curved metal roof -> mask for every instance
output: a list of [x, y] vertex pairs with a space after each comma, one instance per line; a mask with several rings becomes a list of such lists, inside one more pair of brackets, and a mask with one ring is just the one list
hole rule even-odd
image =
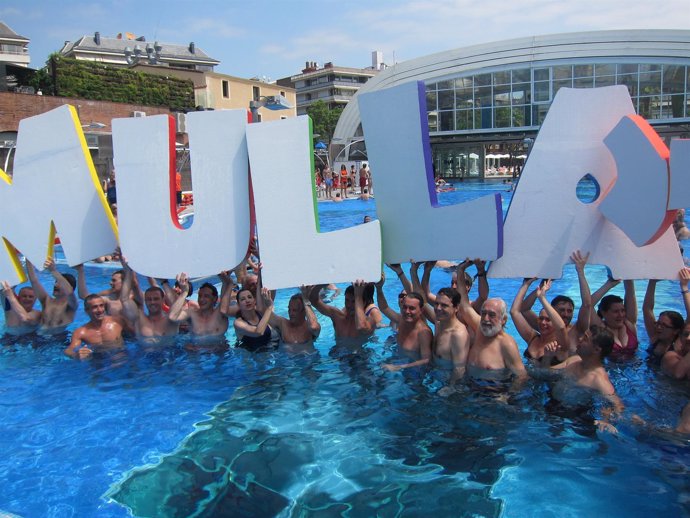
[[621, 61], [655, 62], [661, 60], [665, 62], [680, 61], [684, 63], [690, 61], [690, 30], [616, 30], [557, 34], [514, 39], [454, 49], [406, 61], [389, 67], [367, 82], [357, 93], [342, 113], [334, 133], [334, 139], [347, 139], [353, 137], [360, 122], [357, 95], [413, 81], [439, 80], [485, 70], [490, 71], [513, 68], [518, 65], [529, 66], [544, 66], [566, 61], [614, 59]]

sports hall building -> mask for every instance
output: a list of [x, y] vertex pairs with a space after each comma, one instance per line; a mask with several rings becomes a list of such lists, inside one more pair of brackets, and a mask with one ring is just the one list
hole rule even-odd
[[[613, 85], [626, 85], [637, 113], [647, 119], [667, 143], [673, 138], [690, 138], [690, 30], [623, 30], [561, 34], [517, 39], [456, 49], [411, 60], [389, 67], [371, 79], [359, 90], [358, 94], [391, 87], [410, 81], [425, 82], [429, 132], [436, 175], [449, 179], [515, 174], [519, 171], [559, 88], [589, 88]], [[357, 102], [348, 103], [339, 121], [332, 141], [331, 156], [335, 162], [361, 161], [367, 159]]]

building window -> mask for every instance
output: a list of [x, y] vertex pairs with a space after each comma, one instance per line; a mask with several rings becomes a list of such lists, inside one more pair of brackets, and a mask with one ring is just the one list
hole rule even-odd
[[285, 91], [280, 91], [279, 94], [284, 97], [286, 97]]
[[253, 100], [257, 100], [257, 102], [260, 98], [261, 97], [260, 88], [259, 86], [253, 86]]
[[222, 94], [223, 98], [229, 99], [230, 97], [230, 88], [229, 81], [225, 80], [222, 80]]

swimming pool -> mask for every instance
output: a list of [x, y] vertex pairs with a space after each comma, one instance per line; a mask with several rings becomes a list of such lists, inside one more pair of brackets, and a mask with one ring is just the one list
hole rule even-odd
[[[62, 355], [65, 342], [6, 338], [0, 354], [0, 441], [4, 453], [0, 461], [0, 510], [28, 517], [111, 516], [415, 516], [446, 513], [451, 516], [690, 516], [690, 447], [687, 442], [664, 438], [627, 423], [619, 424], [619, 435], [595, 434], [576, 420], [546, 411], [548, 383], [532, 379], [523, 391], [506, 402], [469, 390], [444, 398], [436, 393], [442, 382], [433, 376], [382, 372], [379, 365], [395, 353], [388, 329], [380, 329], [366, 348], [356, 354], [336, 349], [329, 320], [320, 317], [323, 328], [315, 356], [292, 357], [277, 353], [250, 354], [234, 347], [221, 354], [194, 354], [180, 347], [143, 348], [131, 342], [124, 353], [80, 363]], [[672, 426], [688, 397], [688, 386], [660, 376], [642, 348], [634, 360], [609, 365], [610, 377], [630, 411], [662, 426]], [[364, 215], [375, 215], [375, 203], [354, 200], [319, 205], [322, 230], [331, 230], [360, 223]], [[458, 191], [440, 195], [441, 204], [452, 203], [505, 188], [500, 182], [458, 184]], [[676, 283], [662, 282], [657, 288], [657, 309], [682, 309]], [[93, 265], [86, 268], [90, 289], [105, 288], [113, 267]], [[491, 280], [491, 294], [512, 300], [520, 280]], [[573, 268], [566, 268], [565, 277], [551, 289], [579, 299]], [[587, 274], [594, 289], [606, 278], [602, 267], [590, 267]], [[275, 306], [284, 315], [292, 290], [280, 290]], [[432, 288], [446, 286], [449, 273], [434, 271]], [[399, 287], [391, 275], [385, 292], [392, 302]], [[638, 303], [643, 298], [645, 283], [637, 282]], [[81, 309], [73, 327], [87, 321]], [[642, 345], [647, 341], [643, 328], [639, 328]]]

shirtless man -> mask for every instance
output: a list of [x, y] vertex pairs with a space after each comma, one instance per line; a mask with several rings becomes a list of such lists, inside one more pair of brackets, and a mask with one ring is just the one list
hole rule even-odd
[[[606, 398], [612, 405], [615, 413], [620, 414], [624, 408], [623, 404], [617, 395], [602, 362], [613, 350], [614, 338], [610, 330], [601, 326], [591, 326], [589, 330], [580, 336], [576, 355], [570, 357], [564, 362], [553, 367], [553, 369], [563, 370], [565, 377], [577, 385], [597, 392]], [[607, 422], [611, 412], [609, 411], [604, 420], [597, 423], [601, 429], [605, 429], [616, 432], [614, 428]]]
[[[191, 333], [197, 338], [202, 338], [210, 340], [214, 338], [223, 339], [228, 327], [228, 317], [223, 314], [218, 304], [218, 291], [211, 283], [204, 283], [198, 290], [198, 309], [190, 306], [185, 308], [185, 302], [189, 287], [189, 281], [185, 272], [177, 275], [177, 281], [182, 291], [170, 309], [169, 318], [172, 322], [179, 323], [189, 321]], [[224, 273], [220, 276], [223, 283], [221, 298], [221, 305], [228, 305], [226, 299], [230, 297], [232, 290], [230, 289], [231, 281], [229, 274]]]
[[363, 294], [365, 282], [359, 280], [345, 290], [345, 307], [341, 309], [334, 307], [323, 302], [319, 296], [320, 290], [327, 286], [326, 284], [317, 285], [312, 290], [309, 297], [311, 304], [322, 314], [330, 318], [333, 324], [336, 338], [358, 338], [363, 336], [367, 336], [373, 333], [374, 329], [366, 317], [364, 311]]
[[460, 295], [453, 288], [442, 288], [437, 294], [435, 299], [436, 333], [434, 344], [434, 362], [438, 365], [450, 365], [452, 369], [449, 383], [451, 387], [456, 381], [464, 377], [470, 346], [470, 339], [466, 327], [457, 318], [457, 313], [460, 302]]
[[[572, 323], [575, 305], [572, 299], [564, 295], [558, 295], [552, 299], [550, 303], [566, 324], [568, 344], [562, 348], [570, 354], [574, 354], [577, 348], [580, 336], [589, 329], [592, 305], [591, 291], [584, 270], [590, 254], [588, 251], [585, 255], [577, 249], [570, 258], [575, 265], [578, 278], [580, 292], [581, 304], [576, 323]], [[538, 316], [531, 309], [537, 298], [537, 290], [535, 290], [521, 302], [520, 310], [527, 321], [535, 330], [539, 331]]]
[[16, 335], [22, 335], [30, 333], [36, 330], [39, 325], [41, 317], [41, 311], [34, 309], [36, 298], [33, 288], [29, 287], [22, 287], [16, 295], [14, 291], [7, 281], [3, 281], [0, 293], [0, 304], [4, 306], [5, 326], [6, 330], [11, 334]]
[[[122, 333], [124, 328], [123, 318], [119, 316], [114, 317], [106, 315], [106, 300], [101, 295], [91, 294], [84, 301], [85, 311], [90, 319], [87, 324], [78, 328], [73, 332], [70, 345], [65, 349], [64, 354], [76, 359], [87, 359], [91, 357], [94, 350], [120, 349], [123, 345]], [[81, 347], [84, 341], [88, 346]]]
[[301, 286], [300, 293], [292, 296], [289, 301], [288, 308], [288, 319], [273, 313], [270, 315], [270, 325], [279, 330], [281, 335], [281, 345], [290, 352], [308, 352], [313, 349], [313, 342], [320, 334], [321, 327], [313, 311], [309, 300], [309, 296], [312, 290], [312, 286]]
[[[124, 270], [117, 270], [111, 275], [110, 288], [97, 293], [106, 299], [106, 310], [108, 315], [113, 316], [121, 315], [123, 311], [123, 306], [121, 300], [121, 292], [124, 275]], [[85, 300], [90, 293], [87, 287], [86, 282], [83, 264], [75, 266], [78, 274], [78, 294], [80, 299]]]
[[53, 258], [48, 258], [43, 265], [55, 279], [52, 298], [39, 281], [33, 265], [30, 261], [26, 260], [27, 273], [33, 289], [42, 307], [42, 311], [38, 330], [39, 334], [56, 334], [65, 331], [66, 327], [73, 322], [78, 304], [74, 291], [76, 281], [71, 274], [62, 274], [57, 270]]
[[520, 381], [525, 380], [528, 376], [515, 341], [504, 329], [507, 319], [507, 308], [504, 300], [497, 298], [487, 299], [482, 305], [480, 315], [470, 305], [465, 283], [459, 282], [457, 288], [461, 298], [460, 307], [466, 323], [474, 332], [474, 339], [470, 348], [467, 365], [469, 369], [474, 369], [476, 374], [481, 374], [477, 371], [492, 371], [497, 374], [503, 371], [508, 371]]
[[382, 364], [384, 369], [392, 372], [428, 364], [431, 358], [431, 348], [433, 340], [433, 333], [424, 320], [422, 311], [424, 300], [421, 295], [413, 292], [407, 294], [402, 303], [400, 316], [397, 322], [398, 328], [397, 338], [398, 350], [416, 360], [403, 364]]
[[163, 290], [159, 287], [149, 287], [144, 294], [144, 301], [148, 314], [134, 302], [130, 295], [132, 283], [133, 272], [123, 256], [122, 263], [124, 270], [124, 279], [120, 293], [124, 316], [134, 328], [137, 338], [142, 341], [151, 343], [158, 342], [163, 338], [172, 338], [178, 334], [179, 324], [170, 320], [167, 314], [162, 311], [165, 298]]

